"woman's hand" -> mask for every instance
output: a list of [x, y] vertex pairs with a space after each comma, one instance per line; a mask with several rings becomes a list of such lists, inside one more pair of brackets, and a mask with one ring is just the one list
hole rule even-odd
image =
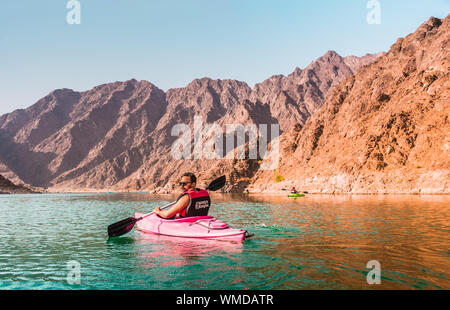
[[160, 211], [161, 211], [160, 208], [161, 207], [157, 207], [153, 209], [153, 213], [155, 213], [159, 215]]

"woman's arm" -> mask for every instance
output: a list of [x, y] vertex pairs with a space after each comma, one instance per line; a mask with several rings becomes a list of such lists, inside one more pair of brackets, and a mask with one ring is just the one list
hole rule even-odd
[[153, 212], [159, 215], [160, 217], [165, 218], [170, 218], [174, 216], [178, 213], [182, 211], [188, 205], [189, 201], [189, 197], [190, 196], [186, 195], [182, 197], [181, 197], [179, 201], [174, 205], [170, 208], [166, 210], [162, 210], [158, 207], [153, 210]]

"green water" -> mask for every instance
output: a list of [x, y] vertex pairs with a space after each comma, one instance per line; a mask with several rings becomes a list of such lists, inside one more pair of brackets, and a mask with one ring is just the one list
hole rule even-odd
[[[106, 228], [110, 224], [139, 212], [146, 212], [172, 201], [175, 197], [165, 196], [157, 197], [142, 194], [55, 194], [33, 195], [0, 195], [0, 289], [286, 289], [450, 289], [450, 196], [318, 196], [310, 195], [300, 198], [215, 195], [210, 213], [236, 228], [245, 228], [256, 235], [243, 243], [175, 239], [145, 234], [135, 231], [114, 240], [107, 240]], [[370, 260], [378, 260], [381, 266], [381, 285], [368, 285], [366, 278], [370, 270], [366, 266]], [[80, 267], [74, 278], [68, 263], [73, 261]]]

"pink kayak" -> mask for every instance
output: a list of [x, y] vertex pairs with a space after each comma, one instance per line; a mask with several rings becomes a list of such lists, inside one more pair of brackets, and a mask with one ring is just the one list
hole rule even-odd
[[[137, 222], [137, 229], [143, 232], [176, 237], [210, 239], [237, 241], [241, 241], [250, 236], [245, 230], [231, 228], [225, 223], [210, 216], [190, 217], [172, 220], [164, 219], [155, 214], [153, 214]], [[145, 214], [135, 213], [135, 218], [145, 217]]]

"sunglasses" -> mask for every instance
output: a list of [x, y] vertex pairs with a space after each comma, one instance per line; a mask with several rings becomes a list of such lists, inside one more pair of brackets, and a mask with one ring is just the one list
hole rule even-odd
[[186, 186], [188, 184], [193, 183], [191, 182], [179, 182], [179, 185]]

